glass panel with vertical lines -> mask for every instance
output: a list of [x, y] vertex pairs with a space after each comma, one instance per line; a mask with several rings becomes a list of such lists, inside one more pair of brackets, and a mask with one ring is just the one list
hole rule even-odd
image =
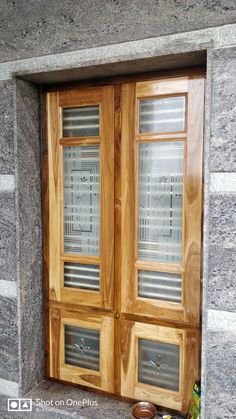
[[76, 263], [68, 262], [64, 262], [64, 286], [71, 288], [77, 288], [92, 291], [99, 291], [100, 287], [99, 279], [100, 275], [100, 267], [97, 265]]
[[146, 339], [138, 339], [138, 382], [167, 389], [174, 391], [179, 391], [179, 380], [180, 358], [180, 349], [179, 345], [157, 342]]
[[162, 132], [170, 132], [183, 131], [185, 126], [185, 97], [183, 96], [181, 97], [174, 97], [162, 98], [148, 99], [140, 100], [139, 105], [139, 133]]
[[182, 297], [182, 275], [175, 273], [163, 272], [140, 270], [138, 273], [138, 296], [143, 298], [163, 300], [172, 302], [181, 303]]
[[68, 364], [87, 369], [98, 371], [100, 370], [100, 332], [97, 330], [95, 330], [67, 325], [65, 325], [65, 364]]
[[91, 106], [84, 106], [76, 108], [63, 108], [63, 137], [81, 137], [99, 136], [99, 105], [93, 105]]
[[67, 146], [63, 148], [64, 152], [64, 249], [65, 253], [71, 253], [89, 255], [99, 255], [100, 217], [100, 162], [99, 164], [100, 153], [99, 146]]
[[180, 263], [182, 251], [182, 214], [183, 192], [184, 152], [184, 143], [180, 141], [178, 142], [169, 142], [143, 143], [139, 145], [139, 185], [138, 230], [138, 255], [140, 260], [145, 260], [162, 262], [167, 263]]

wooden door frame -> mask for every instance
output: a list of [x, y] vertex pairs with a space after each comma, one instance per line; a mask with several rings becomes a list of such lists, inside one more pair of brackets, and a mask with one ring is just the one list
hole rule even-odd
[[[44, 291], [44, 319], [45, 341], [45, 378], [51, 380], [83, 388], [83, 386], [53, 378], [50, 373], [49, 352], [50, 352], [49, 331], [49, 251], [47, 238], [49, 231], [48, 176], [48, 152], [46, 96], [47, 92], [53, 92], [63, 90], [79, 89], [84, 88], [111, 85], [115, 85], [115, 135], [114, 142], [115, 152], [121, 149], [121, 85], [128, 82], [137, 82], [163, 78], [171, 78], [192, 75], [200, 75], [205, 76], [206, 71], [205, 66], [200, 66], [183, 69], [160, 71], [108, 78], [82, 81], [70, 83], [42, 86], [41, 91], [41, 125], [42, 145], [41, 149], [42, 171], [42, 196], [43, 218], [43, 269]], [[120, 302], [120, 294], [121, 272], [120, 266], [121, 254], [121, 233], [120, 229], [121, 207], [121, 187], [120, 180], [121, 168], [120, 153], [115, 153], [115, 184], [114, 188], [115, 204], [114, 221], [116, 236], [114, 264], [115, 262], [115, 293], [113, 317], [117, 320], [121, 311]], [[171, 320], [145, 318], [145, 323], [150, 324], [171, 327], [177, 327], [180, 329], [190, 328], [193, 332], [197, 330], [199, 325], [187, 322], [177, 321], [174, 326]], [[115, 370], [114, 393], [112, 394], [99, 390], [99, 392], [121, 400], [131, 401], [132, 399], [119, 395], [120, 391], [120, 374], [116, 374], [116, 370], [120, 371], [120, 366], [121, 354], [119, 349], [115, 354]], [[134, 321], [137, 316], [132, 314], [122, 314], [120, 319], [130, 321]], [[120, 327], [115, 327], [115, 344], [116, 348], [121, 336]], [[98, 312], [102, 314], [107, 312], [102, 309], [92, 308], [91, 311]], [[55, 303], [55, 307], [63, 308], [63, 304], [59, 303]], [[84, 387], [87, 391], [97, 391], [96, 389], [91, 389]], [[72, 303], [71, 309], [77, 309]]]

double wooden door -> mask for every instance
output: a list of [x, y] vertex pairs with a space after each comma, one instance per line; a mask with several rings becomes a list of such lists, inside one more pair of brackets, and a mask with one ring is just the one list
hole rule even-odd
[[150, 401], [159, 405], [183, 411], [188, 407], [192, 386], [199, 374], [199, 326], [200, 304], [201, 229], [204, 77], [200, 74], [151, 80], [54, 91], [46, 93], [47, 127], [47, 138], [44, 149], [45, 247], [45, 279], [49, 286], [47, 304], [48, 320], [47, 349], [49, 354], [48, 377], [87, 386], [133, 399]]

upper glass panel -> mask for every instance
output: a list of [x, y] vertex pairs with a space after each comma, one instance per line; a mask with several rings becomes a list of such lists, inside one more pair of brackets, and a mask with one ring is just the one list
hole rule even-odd
[[179, 391], [179, 382], [180, 348], [178, 345], [166, 343], [157, 342], [145, 339], [138, 339], [138, 380], [139, 382], [163, 388], [174, 391]]
[[76, 108], [63, 108], [63, 137], [84, 137], [99, 136], [99, 105], [93, 105], [91, 106], [84, 106]]
[[140, 100], [139, 105], [139, 133], [165, 132], [170, 132], [183, 131], [185, 127], [185, 99], [184, 95], [179, 97], [160, 98]]
[[100, 371], [100, 332], [97, 330], [95, 330], [67, 325], [65, 325], [65, 363], [87, 369], [90, 369], [96, 371]]
[[65, 253], [72, 253], [88, 255], [99, 255], [100, 217], [100, 173], [99, 154], [100, 156], [99, 146], [66, 146], [63, 148], [64, 156], [64, 249]]
[[139, 145], [139, 192], [138, 227], [138, 255], [140, 260], [145, 260], [169, 263], [180, 263], [182, 251], [182, 212], [183, 190], [184, 150], [184, 142], [159, 142], [157, 143], [143, 143]]

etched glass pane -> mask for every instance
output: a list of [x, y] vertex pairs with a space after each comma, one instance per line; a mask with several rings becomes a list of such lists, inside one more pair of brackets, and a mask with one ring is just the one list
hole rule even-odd
[[168, 132], [183, 131], [185, 124], [185, 96], [181, 97], [177, 97], [161, 98], [140, 100], [139, 113], [139, 133], [158, 132]]
[[144, 143], [140, 144], [139, 171], [139, 204], [138, 237], [139, 235], [138, 249], [139, 259], [162, 262], [177, 263], [181, 263], [182, 241], [182, 211], [183, 189], [184, 151], [184, 142], [159, 142], [157, 143]]
[[97, 265], [84, 264], [68, 262], [64, 262], [64, 287], [77, 288], [93, 291], [99, 291], [100, 287], [99, 279], [100, 275], [100, 267]]
[[143, 298], [163, 300], [173, 302], [181, 303], [182, 297], [182, 274], [151, 271], [140, 270], [138, 273], [138, 296]]
[[178, 345], [157, 342], [145, 339], [138, 339], [138, 382], [147, 384], [163, 388], [174, 391], [179, 391], [179, 379], [180, 349]]
[[99, 354], [100, 350], [100, 332], [96, 330], [78, 327], [67, 325], [65, 325], [65, 364], [68, 364], [87, 369], [90, 369], [96, 371], [100, 370]]
[[99, 136], [99, 105], [95, 105], [91, 106], [85, 106], [74, 108], [63, 108], [63, 137], [69, 137], [92, 136]]
[[65, 253], [72, 253], [90, 255], [99, 255], [100, 215], [99, 217], [100, 197], [99, 195], [100, 185], [99, 150], [99, 146], [67, 146], [63, 148], [64, 150], [64, 249]]

